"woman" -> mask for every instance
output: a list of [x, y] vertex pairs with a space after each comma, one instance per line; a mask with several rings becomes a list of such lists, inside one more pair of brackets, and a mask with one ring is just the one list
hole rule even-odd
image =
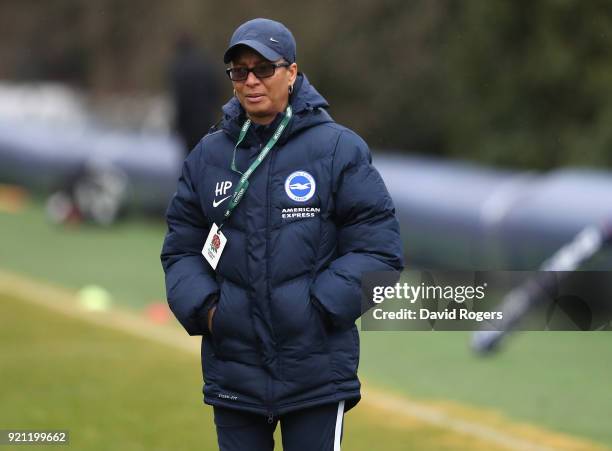
[[218, 128], [205, 136], [186, 159], [176, 194], [167, 210], [168, 231], [162, 252], [168, 299], [172, 311], [191, 335], [203, 335], [202, 355], [205, 403], [213, 405], [219, 445], [222, 450], [273, 450], [273, 431], [280, 420], [284, 450], [340, 450], [343, 415], [360, 400], [360, 384], [358, 379], [359, 339], [355, 321], [361, 314], [361, 275], [368, 271], [402, 270], [401, 240], [392, 202], [378, 172], [373, 168], [367, 144], [353, 132], [335, 123], [326, 111], [327, 102], [297, 69], [295, 39], [283, 24], [262, 18], [243, 23], [234, 33], [224, 57], [228, 75], [234, 87], [234, 97], [223, 107], [224, 117]]

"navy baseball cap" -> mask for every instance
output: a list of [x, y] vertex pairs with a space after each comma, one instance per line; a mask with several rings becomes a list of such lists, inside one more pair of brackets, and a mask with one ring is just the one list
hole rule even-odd
[[226, 64], [230, 62], [236, 47], [243, 45], [251, 48], [260, 54], [269, 61], [275, 61], [283, 57], [288, 63], [294, 63], [296, 59], [296, 45], [295, 40], [291, 32], [282, 23], [268, 19], [258, 18], [246, 22], [239, 26], [232, 35], [229, 46], [224, 55], [224, 61]]

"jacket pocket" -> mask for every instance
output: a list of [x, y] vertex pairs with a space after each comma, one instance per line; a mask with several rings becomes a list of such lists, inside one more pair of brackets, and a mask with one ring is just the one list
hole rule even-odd
[[320, 311], [314, 304], [311, 298], [309, 298], [309, 303], [313, 318], [314, 324], [315, 330], [316, 328], [315, 342], [322, 351], [327, 352], [329, 347], [328, 343], [329, 333], [327, 324], [326, 320], [324, 316], [324, 312]]
[[287, 296], [277, 297], [274, 302], [275, 306], [275, 327], [284, 355], [300, 359], [312, 354], [323, 353], [328, 350], [328, 335], [322, 315], [313, 304], [306, 288], [303, 293], [294, 293]]
[[212, 320], [212, 340], [215, 355], [222, 360], [229, 360], [252, 364], [258, 363], [259, 359], [256, 346], [256, 341], [250, 310], [250, 301], [246, 289], [226, 279], [220, 285], [220, 292], [216, 310]]
[[223, 305], [222, 297], [220, 294], [212, 319], [211, 323], [212, 327], [211, 333], [212, 341], [213, 346], [215, 355], [220, 356], [224, 353], [222, 353], [223, 321], [222, 323]]
[[295, 334], [290, 334], [284, 338], [284, 348], [288, 349], [297, 358], [303, 358], [313, 354], [326, 353], [328, 349], [328, 333], [326, 329], [321, 315], [312, 304], [308, 300], [308, 305], [303, 325]]
[[223, 280], [219, 285], [219, 297], [216, 305], [216, 309], [212, 319], [212, 339], [214, 350], [216, 356], [223, 359], [227, 355], [225, 343], [228, 339], [229, 327], [231, 330], [231, 324], [226, 323], [231, 320], [231, 316], [227, 318], [227, 310], [232, 310], [232, 301], [230, 292], [230, 287], [227, 281]]

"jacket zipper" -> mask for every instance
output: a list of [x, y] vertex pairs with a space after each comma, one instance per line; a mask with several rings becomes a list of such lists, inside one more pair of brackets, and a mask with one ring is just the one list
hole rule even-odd
[[[277, 363], [278, 361], [278, 346], [276, 334], [273, 323], [273, 318], [271, 302], [270, 256], [271, 230], [270, 232], [271, 224], [271, 181], [273, 172], [275, 155], [278, 148], [275, 148], [273, 152], [271, 152], [268, 173], [266, 189], [267, 212], [266, 219], [266, 270], [267, 292], [268, 306], [270, 314], [270, 327], [274, 344], [274, 348], [277, 354]], [[273, 399], [274, 395], [272, 383], [272, 376], [269, 376], [268, 381], [268, 416], [267, 420], [270, 425], [273, 421], [274, 413], [274, 404]]]

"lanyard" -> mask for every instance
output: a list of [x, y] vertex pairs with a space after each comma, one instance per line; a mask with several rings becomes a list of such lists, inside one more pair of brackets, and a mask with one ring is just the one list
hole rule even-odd
[[[243, 197], [249, 186], [248, 180], [251, 175], [264, 159], [272, 148], [277, 142], [292, 117], [292, 107], [288, 105], [285, 111], [285, 115], [273, 135], [259, 154], [255, 161], [251, 165], [242, 175], [230, 200], [221, 225], [219, 228], [221, 228], [227, 219], [228, 219]], [[241, 173], [236, 169], [235, 160], [236, 150], [239, 145], [244, 139], [251, 124], [251, 120], [247, 119], [243, 125], [240, 132], [239, 137], [234, 148], [231, 167], [234, 172]]]

